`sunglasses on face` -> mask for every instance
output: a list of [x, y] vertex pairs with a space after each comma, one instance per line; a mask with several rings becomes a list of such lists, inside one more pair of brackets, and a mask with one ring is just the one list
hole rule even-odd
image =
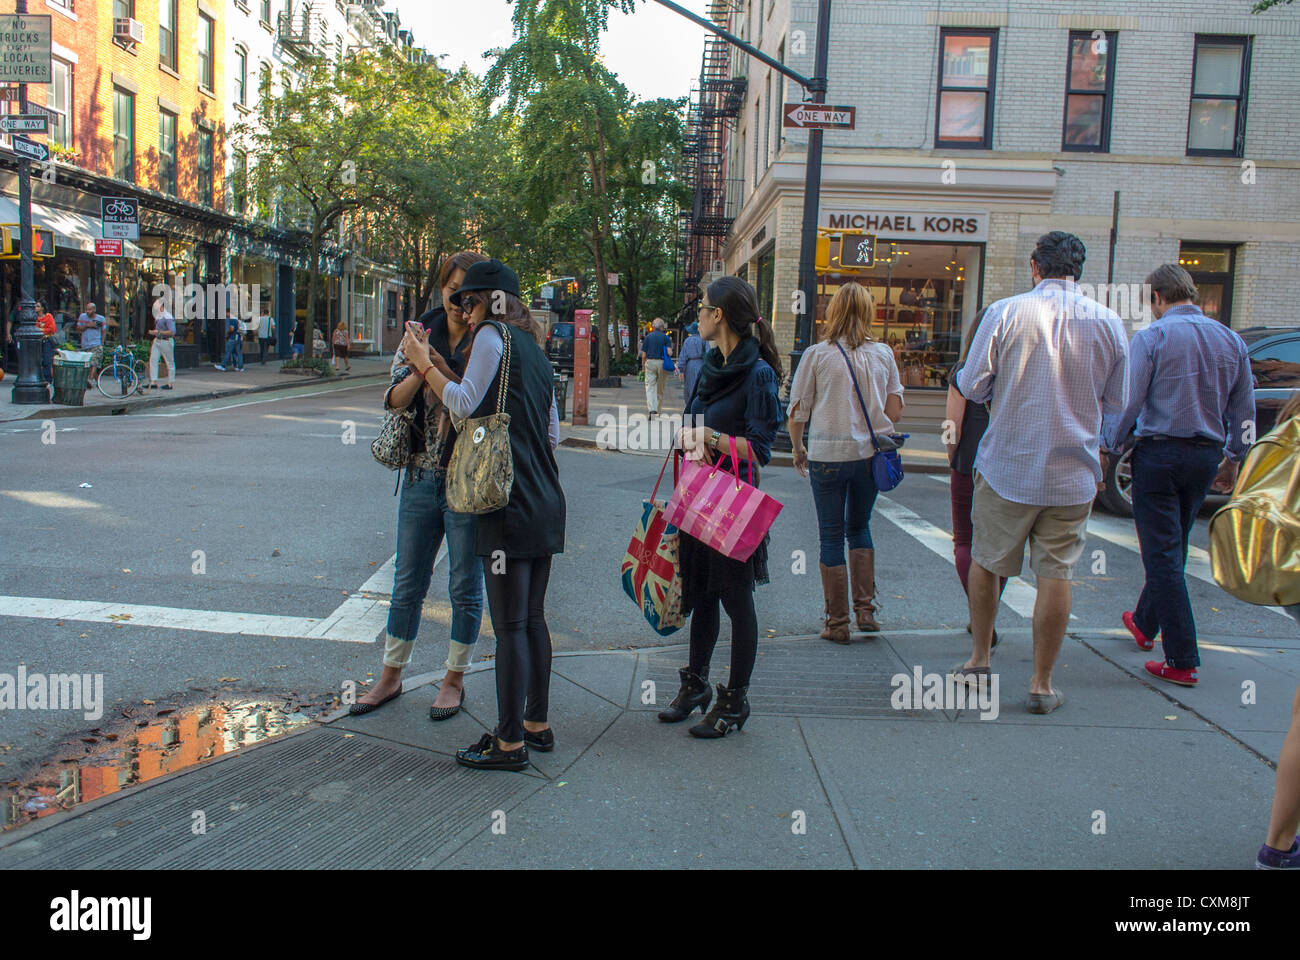
[[714, 305], [708, 304], [700, 304], [697, 309], [701, 311], [707, 310], [712, 311], [717, 309]]
[[484, 302], [483, 299], [472, 294], [466, 294], [461, 297], [460, 304], [460, 309], [467, 314], [472, 313], [479, 303]]

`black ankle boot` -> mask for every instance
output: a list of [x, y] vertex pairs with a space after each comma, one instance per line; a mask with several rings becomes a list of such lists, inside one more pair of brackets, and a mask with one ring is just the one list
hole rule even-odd
[[690, 728], [689, 733], [698, 738], [722, 738], [733, 727], [738, 730], [742, 729], [750, 713], [750, 708], [746, 696], [748, 687], [734, 688], [727, 688], [718, 683], [717, 690], [717, 698], [712, 709], [708, 711], [702, 723]]
[[713, 695], [707, 681], [707, 669], [700, 676], [685, 668], [680, 668], [681, 685], [676, 696], [666, 709], [657, 714], [661, 721], [672, 723], [683, 721], [698, 707], [705, 712]]

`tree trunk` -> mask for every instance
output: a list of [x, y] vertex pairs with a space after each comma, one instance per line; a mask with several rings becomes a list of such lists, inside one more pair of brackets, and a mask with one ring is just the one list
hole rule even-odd
[[[609, 287], [602, 239], [598, 234], [591, 245], [598, 286], [597, 311], [598, 316], [595, 342], [598, 351], [597, 366], [597, 377], [602, 378], [609, 376], [609, 351], [607, 345], [607, 330], [609, 322]], [[597, 232], [600, 226], [595, 225]]]
[[308, 282], [309, 288], [303, 334], [304, 356], [310, 359], [313, 355], [314, 322], [318, 280], [320, 273], [319, 259], [322, 242], [323, 222], [319, 218], [314, 222], [310, 248], [310, 261]]

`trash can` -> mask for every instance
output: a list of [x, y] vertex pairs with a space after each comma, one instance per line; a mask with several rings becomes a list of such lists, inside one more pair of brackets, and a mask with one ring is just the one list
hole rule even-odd
[[559, 420], [563, 421], [569, 418], [566, 410], [569, 385], [569, 379], [557, 369], [553, 373], [554, 392]]
[[88, 385], [88, 364], [81, 362], [64, 359], [55, 362], [53, 368], [53, 382], [54, 386], [53, 403], [63, 405], [84, 405], [84, 398]]

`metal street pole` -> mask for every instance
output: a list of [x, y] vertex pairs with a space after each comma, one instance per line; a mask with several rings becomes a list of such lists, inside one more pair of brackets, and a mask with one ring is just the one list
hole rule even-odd
[[[799, 277], [800, 298], [802, 310], [796, 315], [796, 339], [790, 357], [792, 378], [803, 352], [811, 343], [817, 300], [817, 280], [815, 262], [821, 179], [823, 132], [821, 128], [816, 127], [809, 131], [806, 165], [805, 191], [801, 235]], [[820, 0], [818, 16], [814, 73], [820, 80], [820, 87], [812, 89], [813, 103], [825, 103], [830, 24], [830, 0]]]
[[[43, 335], [37, 327], [34, 296], [34, 273], [31, 214], [31, 160], [20, 156], [18, 172], [21, 258], [20, 263], [20, 308], [15, 339], [19, 346], [19, 376], [11, 392], [11, 401], [16, 404], [36, 405], [49, 403], [50, 396], [41, 374]], [[27, 114], [27, 83], [19, 83], [20, 114]], [[17, 0], [15, 13], [27, 14], [27, 0]]]

